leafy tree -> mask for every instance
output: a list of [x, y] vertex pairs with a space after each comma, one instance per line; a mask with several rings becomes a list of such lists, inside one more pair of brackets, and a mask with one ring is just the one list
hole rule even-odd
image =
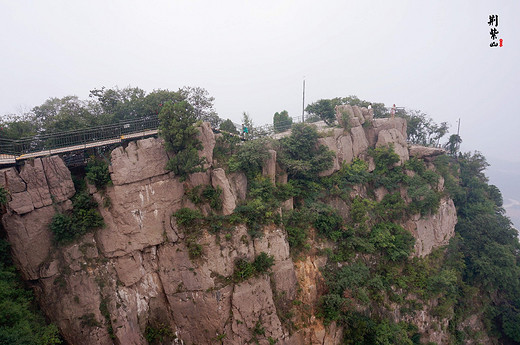
[[38, 128], [32, 117], [30, 113], [25, 113], [21, 115], [9, 114], [11, 115], [5, 115], [0, 122], [0, 138], [5, 139], [18, 139], [32, 136], [36, 134], [38, 130]]
[[277, 111], [274, 115], [273, 120], [273, 124], [275, 133], [279, 133], [287, 130], [291, 127], [292, 123], [292, 118], [289, 117], [288, 112], [285, 110], [279, 113]]
[[246, 142], [238, 148], [237, 152], [232, 156], [229, 162], [229, 167], [232, 172], [237, 171], [243, 171], [250, 180], [260, 173], [261, 173], [263, 164], [269, 157], [267, 142], [265, 139], [259, 139]]
[[336, 98], [332, 100], [328, 99], [321, 99], [307, 106], [305, 109], [306, 112], [312, 115], [318, 116], [322, 120], [329, 125], [332, 125], [336, 119], [335, 110], [335, 106], [341, 104], [340, 100]]
[[280, 160], [283, 165], [287, 168], [288, 173], [291, 178], [315, 179], [319, 172], [329, 169], [332, 165], [333, 153], [323, 145], [318, 145], [318, 133], [315, 127], [302, 123], [294, 125], [290, 136], [280, 140], [282, 148]]
[[159, 133], [164, 138], [166, 149], [173, 152], [175, 156], [169, 160], [166, 168], [172, 171], [177, 175], [184, 179], [191, 173], [204, 171], [204, 167], [205, 159], [198, 156], [198, 150], [202, 150], [202, 145], [200, 141], [197, 137], [198, 131], [194, 125], [196, 120], [193, 108], [187, 101], [181, 101], [176, 103], [168, 102], [163, 106], [159, 115]]
[[418, 110], [411, 110], [400, 115], [407, 120], [407, 135], [409, 141], [415, 144], [426, 146], [434, 146], [438, 145], [440, 140], [448, 131], [448, 125], [445, 121], [440, 124], [435, 123], [430, 117]]
[[57, 132], [75, 129], [86, 128], [94, 123], [94, 117], [89, 110], [86, 102], [82, 101], [76, 96], [67, 96], [62, 98], [50, 98], [41, 105], [33, 108], [32, 110], [35, 122], [40, 130], [47, 132]]
[[456, 134], [454, 134], [450, 136], [448, 141], [445, 145], [444, 147], [448, 150], [449, 154], [454, 155], [456, 155], [459, 149], [460, 145], [461, 142], [462, 144], [462, 140], [460, 136]]
[[239, 132], [234, 124], [230, 119], [227, 119], [221, 123], [220, 126], [220, 130], [228, 132], [234, 134], [239, 134]]
[[209, 122], [213, 128], [218, 128], [222, 121], [215, 110], [213, 105], [214, 97], [209, 96], [209, 92], [205, 89], [200, 87], [194, 87], [186, 86], [179, 90], [179, 94], [183, 96], [190, 104], [193, 108], [195, 118], [202, 121]]

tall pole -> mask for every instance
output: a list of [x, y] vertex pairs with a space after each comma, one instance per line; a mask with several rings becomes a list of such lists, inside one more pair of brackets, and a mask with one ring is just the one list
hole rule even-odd
[[303, 97], [302, 114], [302, 123], [306, 122], [305, 121], [304, 119], [305, 103], [305, 78], [303, 81]]

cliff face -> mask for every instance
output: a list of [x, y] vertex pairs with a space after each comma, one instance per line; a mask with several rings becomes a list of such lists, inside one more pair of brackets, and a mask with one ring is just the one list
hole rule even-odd
[[[227, 174], [222, 168], [212, 168], [212, 154], [216, 136], [205, 123], [199, 131], [205, 149], [199, 153], [208, 159], [208, 172], [192, 174], [184, 183], [164, 169], [168, 158], [160, 139], [144, 139], [113, 150], [111, 157], [111, 177], [114, 184], [102, 192], [89, 185], [91, 193], [100, 205], [110, 199], [110, 207], [98, 207], [107, 225], [93, 234], [87, 234], [73, 244], [57, 247], [53, 245], [49, 224], [56, 211], [71, 209], [71, 199], [75, 192], [71, 175], [59, 157], [54, 156], [27, 162], [19, 172], [14, 168], [0, 170], [0, 184], [10, 191], [11, 198], [2, 221], [12, 247], [14, 257], [25, 278], [33, 284], [43, 309], [52, 321], [56, 323], [67, 341], [72, 344], [146, 344], [146, 332], [158, 332], [170, 342], [190, 344], [206, 344], [213, 343], [240, 344], [256, 340], [262, 344], [338, 344], [341, 340], [342, 330], [333, 324], [325, 327], [315, 315], [315, 308], [322, 284], [320, 269], [326, 262], [326, 257], [312, 254], [295, 263], [290, 256], [286, 235], [282, 229], [273, 225], [265, 227], [262, 238], [251, 238], [244, 225], [237, 225], [231, 235], [204, 231], [198, 242], [202, 247], [202, 257], [191, 259], [185, 232], [177, 225], [172, 213], [184, 207], [196, 209], [185, 195], [186, 190], [201, 184], [222, 188], [223, 214], [231, 214], [236, 205], [246, 197], [247, 179], [242, 173]], [[367, 148], [392, 144], [402, 163], [412, 156], [427, 158], [439, 153], [427, 150], [409, 149], [406, 143], [406, 123], [401, 119], [374, 119], [367, 109], [347, 106], [344, 110], [348, 115], [351, 130], [334, 129], [319, 141], [336, 153], [333, 167], [322, 175], [329, 175], [357, 157], [368, 161], [370, 169], [374, 169], [374, 161], [367, 154]], [[416, 237], [415, 256], [428, 255], [435, 248], [446, 244], [454, 234], [456, 214], [452, 200], [443, 197], [438, 213], [424, 217], [416, 216], [402, 225]], [[253, 260], [261, 251], [274, 256], [272, 274], [263, 274], [241, 282], [231, 280], [237, 258]], [[274, 180], [283, 182], [284, 176], [277, 173], [276, 152], [272, 151], [262, 173]], [[429, 316], [425, 308], [420, 329], [427, 331]], [[290, 313], [295, 298], [306, 306]], [[313, 245], [324, 248], [329, 244], [317, 239], [311, 239]], [[348, 214], [348, 207], [338, 202], [336, 207], [341, 213]], [[440, 343], [446, 339], [441, 334], [429, 338]], [[376, 196], [382, 199], [386, 191], [380, 188]], [[289, 199], [284, 205], [290, 209], [293, 203]], [[365, 193], [360, 185], [358, 194]]]

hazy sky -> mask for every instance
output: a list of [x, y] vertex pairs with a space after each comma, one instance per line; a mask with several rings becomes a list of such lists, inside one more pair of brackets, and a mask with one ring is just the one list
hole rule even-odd
[[[307, 104], [321, 98], [354, 95], [367, 100], [422, 110], [439, 122], [448, 121], [456, 133], [456, 120], [461, 117], [462, 150], [480, 150], [491, 161], [520, 162], [520, 115], [518, 110], [520, 71], [520, 1], [394, 1], [193, 1], [142, 1], [0, 0], [0, 114], [13, 113], [39, 105], [50, 97], [61, 97], [73, 94], [85, 99], [92, 88], [136, 86], [149, 91], [159, 88], [174, 90], [186, 85], [205, 87], [215, 99], [216, 109], [220, 116], [239, 123], [242, 111], [248, 111], [257, 125], [271, 122], [274, 112], [286, 109], [292, 117], [302, 114], [302, 80], [305, 75]], [[492, 48], [488, 18], [492, 13], [499, 16], [498, 30], [504, 46]]]

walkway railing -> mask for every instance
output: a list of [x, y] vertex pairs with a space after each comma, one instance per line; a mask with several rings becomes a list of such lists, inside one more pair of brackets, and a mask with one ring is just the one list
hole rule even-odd
[[158, 117], [156, 115], [129, 121], [124, 121], [114, 124], [94, 127], [78, 130], [47, 134], [42, 134], [17, 140], [0, 139], [0, 164], [11, 164], [18, 160], [65, 152], [69, 152], [89, 148], [103, 146], [119, 142], [123, 140], [153, 135], [157, 134], [157, 130], [159, 123]]

